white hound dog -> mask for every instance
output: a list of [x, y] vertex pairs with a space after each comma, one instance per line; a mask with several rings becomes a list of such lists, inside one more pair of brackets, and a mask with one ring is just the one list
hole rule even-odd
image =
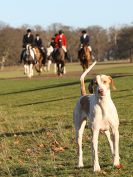
[[117, 111], [115, 106], [111, 98], [110, 91], [110, 83], [112, 86], [112, 88], [116, 88], [114, 86], [113, 80], [110, 76], [104, 75], [98, 75], [93, 79], [89, 85], [88, 89], [91, 94], [90, 95], [86, 95], [86, 93], [84, 79], [87, 74], [96, 63], [95, 61], [81, 76], [80, 80], [81, 82], [81, 96], [78, 101], [75, 108], [73, 113], [74, 121], [76, 132], [76, 140], [78, 144], [78, 154], [79, 158], [78, 163], [78, 167], [83, 167], [82, 146], [82, 138], [84, 129], [86, 124], [87, 118], [89, 118], [90, 122], [90, 127], [92, 131], [92, 153], [93, 167], [95, 172], [101, 171], [100, 170], [100, 168], [98, 156], [98, 138], [100, 131], [104, 132], [108, 139], [108, 140], [113, 158], [113, 163], [114, 167], [118, 168], [118, 169], [122, 167], [122, 166], [119, 161], [119, 133], [118, 129], [119, 125], [119, 121]]

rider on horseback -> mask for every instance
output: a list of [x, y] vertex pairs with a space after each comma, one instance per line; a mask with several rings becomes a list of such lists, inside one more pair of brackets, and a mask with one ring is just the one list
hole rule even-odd
[[78, 59], [84, 45], [87, 45], [91, 54], [92, 50], [92, 49], [89, 43], [90, 43], [90, 39], [88, 34], [87, 33], [85, 29], [84, 31], [83, 29], [82, 34], [80, 38], [80, 47], [78, 51]]
[[38, 48], [42, 54], [44, 59], [46, 58], [46, 51], [43, 45], [42, 39], [41, 39], [39, 34], [36, 34], [36, 37], [34, 41], [34, 46]]
[[55, 39], [55, 48], [58, 49], [60, 47], [62, 47], [65, 53], [65, 58], [68, 59], [69, 59], [67, 53], [66, 44], [67, 40], [65, 35], [63, 31], [61, 30], [60, 29], [58, 34], [56, 34]]
[[34, 52], [32, 49], [32, 48], [34, 41], [34, 37], [32, 33], [31, 34], [31, 29], [27, 29], [27, 33], [23, 36], [23, 49], [21, 53], [20, 60], [20, 64], [24, 58], [24, 60], [25, 60], [28, 54], [29, 56], [29, 53], [32, 57], [35, 63], [36, 63]]
[[42, 39], [41, 39], [39, 34], [36, 34], [36, 37], [34, 41], [34, 45], [40, 49], [43, 48], [43, 44]]

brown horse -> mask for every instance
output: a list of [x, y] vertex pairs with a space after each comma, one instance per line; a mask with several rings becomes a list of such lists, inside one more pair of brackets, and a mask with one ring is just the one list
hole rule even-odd
[[63, 76], [61, 75], [65, 74], [65, 54], [64, 49], [63, 49], [61, 44], [60, 44], [58, 49], [54, 52], [53, 57], [54, 60], [56, 64], [57, 68], [57, 72], [58, 76]]
[[34, 51], [35, 57], [37, 61], [37, 64], [35, 64], [35, 68], [38, 73], [41, 73], [42, 71], [42, 67], [44, 66], [45, 68], [46, 62], [46, 51], [44, 50], [45, 51], [40, 51], [42, 50], [37, 47], [34, 47]]
[[64, 48], [58, 48], [57, 52], [57, 56], [55, 61], [57, 66], [57, 74], [60, 76], [64, 74], [65, 74], [64, 68], [65, 66], [65, 53], [63, 49]]
[[89, 65], [91, 58], [90, 51], [88, 47], [88, 45], [84, 45], [82, 49], [80, 50], [79, 55], [80, 62], [83, 69], [84, 72], [89, 66]]

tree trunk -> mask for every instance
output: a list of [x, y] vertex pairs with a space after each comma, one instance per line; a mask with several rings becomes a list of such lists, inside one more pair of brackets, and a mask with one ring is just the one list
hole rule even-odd
[[130, 63], [132, 63], [133, 61], [133, 49], [131, 47], [130, 49]]

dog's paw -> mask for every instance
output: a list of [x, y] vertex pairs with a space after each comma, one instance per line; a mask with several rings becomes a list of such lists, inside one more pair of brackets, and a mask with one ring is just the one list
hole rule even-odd
[[119, 169], [123, 168], [123, 165], [121, 164], [113, 166], [117, 169]]
[[94, 172], [100, 172], [101, 170], [100, 166], [98, 165], [94, 165]]
[[80, 164], [78, 164], [78, 168], [83, 168], [84, 166], [84, 164], [82, 163]]

